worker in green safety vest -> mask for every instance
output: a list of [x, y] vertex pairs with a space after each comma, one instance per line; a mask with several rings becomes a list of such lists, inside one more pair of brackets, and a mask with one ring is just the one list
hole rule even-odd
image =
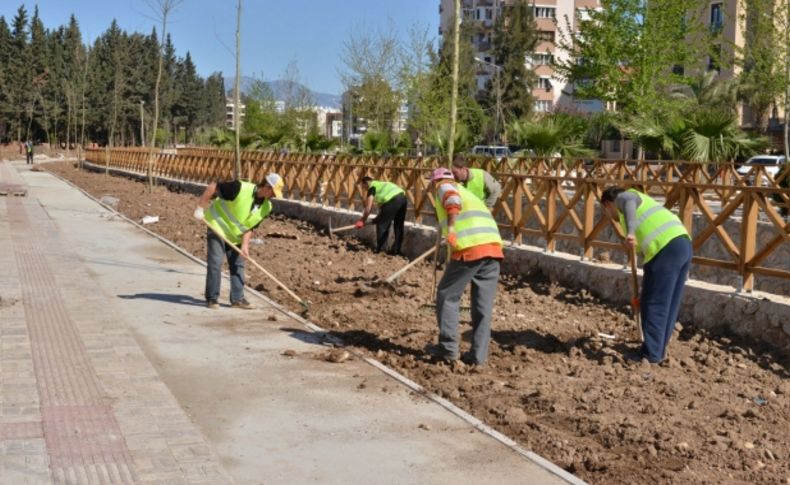
[[[209, 308], [217, 308], [220, 291], [222, 260], [227, 259], [230, 271], [231, 281], [230, 301], [233, 308], [253, 309], [254, 305], [247, 301], [244, 295], [244, 259], [249, 256], [249, 244], [253, 231], [272, 212], [272, 198], [282, 196], [284, 181], [277, 173], [269, 173], [261, 183], [257, 184], [239, 180], [209, 184], [199, 199], [194, 215], [197, 220], [206, 222], [210, 227], [207, 231], [207, 272], [205, 292], [206, 303]], [[230, 247], [218, 234], [241, 249], [241, 255]]]
[[644, 341], [637, 354], [631, 357], [637, 360], [646, 359], [652, 363], [660, 363], [666, 356], [666, 350], [675, 327], [685, 284], [692, 258], [692, 245], [688, 231], [677, 216], [651, 197], [634, 189], [625, 190], [619, 187], [609, 187], [602, 193], [601, 202], [607, 214], [619, 223], [626, 235], [625, 244], [629, 249], [636, 248], [643, 255], [644, 269], [641, 294], [639, 300]]
[[502, 192], [501, 186], [497, 180], [485, 170], [476, 168], [469, 168], [465, 160], [460, 156], [456, 156], [453, 161], [452, 172], [456, 181], [461, 184], [481, 200], [484, 201], [488, 209], [492, 210]]
[[372, 210], [374, 203], [379, 207], [378, 214], [374, 220], [377, 238], [376, 252], [382, 251], [388, 240], [390, 226], [394, 224], [394, 243], [388, 253], [394, 255], [400, 254], [403, 240], [405, 220], [407, 211], [407, 199], [402, 188], [391, 182], [375, 180], [368, 176], [364, 176], [359, 182], [362, 193], [365, 194], [365, 204], [364, 211], [360, 219], [354, 224], [358, 228], [363, 228]]
[[[438, 285], [436, 298], [437, 320], [439, 327], [439, 343], [431, 359], [435, 361], [453, 362], [461, 357], [466, 364], [481, 365], [486, 362], [491, 332], [491, 322], [501, 263], [504, 258], [502, 241], [497, 223], [483, 202], [469, 190], [455, 182], [452, 172], [446, 168], [440, 168], [433, 171], [430, 178], [432, 191], [435, 198], [434, 206], [441, 233], [452, 252], [450, 260]], [[460, 301], [466, 287], [470, 282], [472, 286], [471, 297], [471, 313], [473, 329], [471, 352], [463, 356], [459, 356], [459, 321]]]

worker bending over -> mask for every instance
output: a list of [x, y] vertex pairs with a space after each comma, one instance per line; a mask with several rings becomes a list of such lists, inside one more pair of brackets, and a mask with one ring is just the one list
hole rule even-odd
[[[281, 197], [284, 183], [281, 177], [275, 173], [269, 173], [259, 185], [240, 180], [209, 184], [199, 199], [194, 215], [197, 220], [206, 221], [210, 227], [207, 231], [207, 270], [205, 296], [208, 308], [218, 308], [223, 257], [228, 261], [231, 282], [230, 301], [232, 307], [246, 309], [256, 308], [244, 297], [244, 268], [245, 258], [249, 256], [249, 244], [252, 232], [272, 211], [271, 198]], [[241, 255], [228, 246], [214, 231], [222, 235], [241, 250]]]
[[626, 235], [625, 245], [630, 249], [636, 247], [642, 253], [644, 262], [644, 273], [640, 301], [644, 342], [636, 358], [645, 358], [652, 363], [662, 362], [666, 355], [666, 350], [676, 323], [683, 292], [692, 257], [692, 244], [687, 230], [677, 216], [649, 196], [634, 189], [627, 190], [617, 187], [610, 187], [603, 192], [601, 203], [610, 217], [618, 221]]
[[473, 365], [482, 365], [486, 362], [491, 332], [492, 314], [500, 270], [500, 263], [504, 258], [499, 230], [496, 222], [482, 201], [469, 190], [455, 182], [453, 174], [449, 169], [440, 168], [433, 171], [430, 180], [434, 196], [437, 219], [452, 255], [438, 287], [436, 301], [439, 330], [439, 345], [434, 360], [450, 362], [459, 359], [459, 319], [460, 301], [466, 287], [471, 281], [471, 313], [473, 328], [472, 348], [470, 353], [464, 356], [464, 362]]
[[396, 184], [390, 182], [373, 180], [371, 177], [365, 176], [359, 182], [362, 192], [366, 194], [364, 211], [362, 217], [354, 224], [358, 228], [362, 228], [370, 215], [374, 201], [379, 207], [378, 214], [374, 220], [376, 227], [377, 240], [376, 253], [380, 252], [384, 247], [388, 239], [390, 226], [394, 224], [394, 230], [395, 240], [389, 254], [395, 255], [400, 254], [404, 231], [404, 227], [407, 209], [407, 200], [404, 190]]
[[452, 172], [456, 181], [460, 183], [469, 191], [483, 201], [488, 209], [492, 210], [496, 202], [502, 194], [502, 188], [498, 181], [485, 170], [476, 168], [468, 168], [465, 161], [462, 157], [458, 156], [454, 158]]

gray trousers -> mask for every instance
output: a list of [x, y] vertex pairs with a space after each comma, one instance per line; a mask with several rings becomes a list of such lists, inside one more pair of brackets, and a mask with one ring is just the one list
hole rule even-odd
[[207, 231], [207, 272], [205, 292], [205, 296], [206, 300], [219, 300], [220, 288], [222, 277], [221, 271], [224, 260], [227, 260], [229, 268], [231, 285], [230, 298], [230, 302], [234, 303], [244, 299], [244, 258], [227, 246], [225, 242], [220, 238], [209, 228]]
[[486, 361], [491, 332], [491, 321], [500, 270], [500, 260], [485, 257], [485, 259], [469, 262], [450, 260], [438, 286], [437, 297], [437, 319], [440, 331], [439, 344], [442, 353], [446, 358], [455, 359], [459, 357], [459, 322], [460, 302], [467, 283], [472, 282], [471, 299], [471, 312], [473, 328], [473, 334], [471, 355], [473, 363], [482, 364]]

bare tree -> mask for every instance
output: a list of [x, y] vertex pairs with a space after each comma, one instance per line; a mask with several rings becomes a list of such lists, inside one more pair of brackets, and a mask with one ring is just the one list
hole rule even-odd
[[343, 45], [341, 57], [345, 69], [339, 73], [346, 90], [355, 92], [353, 111], [355, 115], [366, 119], [369, 124], [369, 129], [385, 131], [390, 129], [401, 100], [400, 90], [401, 58], [401, 48], [396, 29], [391, 21], [386, 28], [375, 31], [371, 31], [363, 26], [354, 28]]
[[454, 41], [452, 71], [452, 86], [449, 127], [448, 140], [448, 167], [452, 166], [455, 144], [455, 137], [457, 113], [458, 83], [459, 76], [460, 48], [461, 6], [461, 0], [455, 0], [454, 19]]
[[154, 96], [154, 109], [153, 132], [151, 136], [147, 171], [149, 192], [153, 190], [153, 169], [154, 157], [159, 119], [159, 100], [162, 72], [164, 67], [165, 43], [167, 36], [167, 26], [168, 18], [173, 11], [184, 1], [182, 0], [145, 0], [154, 14], [157, 20], [161, 22], [161, 35], [158, 48], [159, 58], [157, 75]]
[[241, 163], [240, 138], [241, 123], [240, 116], [240, 110], [241, 96], [240, 91], [241, 65], [240, 60], [241, 36], [242, 0], [238, 0], [237, 7], [237, 19], [235, 39], [236, 43], [236, 67], [234, 93], [234, 120], [235, 142], [235, 162], [234, 179], [241, 179], [242, 170]]

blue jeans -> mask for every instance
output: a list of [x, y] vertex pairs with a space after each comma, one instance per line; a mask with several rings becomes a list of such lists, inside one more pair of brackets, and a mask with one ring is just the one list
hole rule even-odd
[[663, 360], [676, 323], [683, 292], [692, 257], [692, 245], [688, 238], [681, 236], [670, 241], [654, 258], [644, 265], [644, 274], [641, 298], [641, 316], [644, 339], [641, 351], [649, 361], [655, 363]]
[[230, 248], [226, 247], [226, 243], [220, 238], [210, 229], [208, 229], [207, 236], [207, 272], [205, 292], [206, 301], [219, 299], [221, 280], [222, 277], [221, 272], [223, 260], [227, 259], [229, 265], [231, 285], [230, 300], [231, 304], [244, 299], [244, 266], [245, 260], [237, 252]]

